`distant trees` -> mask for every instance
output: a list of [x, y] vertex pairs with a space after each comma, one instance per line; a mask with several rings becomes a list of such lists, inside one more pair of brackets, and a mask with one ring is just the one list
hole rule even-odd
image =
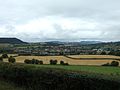
[[101, 55], [106, 55], [106, 53], [107, 52], [103, 51], [102, 50]]
[[120, 51], [111, 51], [107, 54], [112, 55], [120, 56]]

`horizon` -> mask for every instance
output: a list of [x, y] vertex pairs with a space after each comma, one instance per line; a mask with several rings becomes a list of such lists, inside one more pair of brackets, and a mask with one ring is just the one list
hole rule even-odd
[[26, 41], [16, 37], [0, 37], [0, 39], [18, 39], [24, 42], [30, 43], [34, 43], [45, 42], [97, 42], [101, 43], [114, 42], [120, 42], [119, 40], [117, 41], [110, 41], [96, 40], [87, 40], [83, 39], [75, 41], [74, 39], [74, 41], [68, 40], [45, 40], [39, 41], [41, 40], [35, 41]]

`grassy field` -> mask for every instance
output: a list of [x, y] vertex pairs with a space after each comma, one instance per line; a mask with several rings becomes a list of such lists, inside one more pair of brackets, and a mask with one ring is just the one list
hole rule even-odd
[[[71, 65], [99, 65], [99, 66], [103, 64], [112, 62], [114, 60], [110, 59], [105, 59], [107, 58], [120, 59], [120, 57], [118, 56], [103, 55], [70, 55], [70, 57], [77, 58], [85, 58], [85, 60], [77, 59], [68, 58], [64, 56], [21, 56], [15, 57], [17, 62], [19, 63], [23, 63], [25, 59], [34, 59], [32, 58], [36, 59], [41, 60], [45, 63], [43, 64], [49, 64], [49, 62], [51, 59], [56, 60], [58, 61], [58, 65], [60, 61], [63, 60], [65, 62], [70, 64]], [[99, 58], [99, 60], [87, 60], [90, 58]], [[15, 55], [13, 54], [9, 54], [9, 56], [13, 55], [11, 56], [16, 56], [16, 53]], [[6, 61], [7, 61], [7, 59], [3, 60]], [[100, 59], [101, 58], [103, 59]]]
[[[1, 78], [15, 84], [16, 85], [23, 87], [27, 90], [66, 90], [120, 90], [120, 68], [118, 67], [111, 67], [93, 66], [79, 66], [71, 65], [67, 66], [59, 65], [40, 65], [26, 64], [22, 64], [18, 63], [14, 64], [1, 62], [0, 64]], [[12, 86], [8, 89], [4, 89], [4, 88], [6, 84], [2, 83], [0, 87], [0, 90], [20, 90], [18, 89], [10, 89], [13, 87], [10, 83], [9, 85]], [[2, 87], [3, 89], [1, 89]], [[70, 87], [71, 86], [73, 87]]]
[[34, 65], [37, 67], [42, 67], [55, 68], [68, 70], [75, 71], [82, 71], [95, 73], [108, 75], [112, 75], [119, 76], [120, 74], [120, 67], [112, 67], [98, 66], [87, 66], [81, 65], [83, 66], [77, 65], [71, 65], [67, 66], [59, 65]]

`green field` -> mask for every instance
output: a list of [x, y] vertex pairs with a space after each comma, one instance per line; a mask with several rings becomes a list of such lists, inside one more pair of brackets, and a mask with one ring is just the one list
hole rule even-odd
[[80, 65], [82, 66], [78, 65], [71, 65], [67, 66], [57, 65], [34, 65], [37, 67], [43, 67], [52, 68], [56, 68], [60, 69], [58, 68], [62, 69], [74, 71], [80, 71], [91, 72], [101, 74], [114, 75], [120, 75], [120, 67], [112, 67], [98, 66], [86, 66], [82, 65], [84, 66]]
[[[0, 82], [0, 90], [21, 90], [20, 88], [16, 88], [14, 85], [18, 86], [23, 87], [27, 90], [78, 90], [76, 89], [81, 90], [120, 90], [120, 67], [114, 67], [96, 66], [92, 66], [74, 65], [52, 65], [39, 65], [33, 64], [13, 63], [15, 64], [2, 62], [0, 64], [0, 77], [1, 79], [6, 81], [11, 82], [11, 83]], [[81, 88], [85, 88], [86, 89], [81, 89]], [[14, 84], [11, 84], [12, 82]], [[7, 86], [9, 87], [4, 87]], [[71, 86], [73, 87], [68, 87]]]

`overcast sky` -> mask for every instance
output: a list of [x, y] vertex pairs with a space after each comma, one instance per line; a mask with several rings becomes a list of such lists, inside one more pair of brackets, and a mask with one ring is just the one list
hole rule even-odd
[[68, 41], [91, 40], [117, 41], [120, 40], [120, 0], [0, 0], [0, 37], [16, 37], [21, 39], [25, 41], [29, 41], [33, 42], [38, 41], [55, 40]]

